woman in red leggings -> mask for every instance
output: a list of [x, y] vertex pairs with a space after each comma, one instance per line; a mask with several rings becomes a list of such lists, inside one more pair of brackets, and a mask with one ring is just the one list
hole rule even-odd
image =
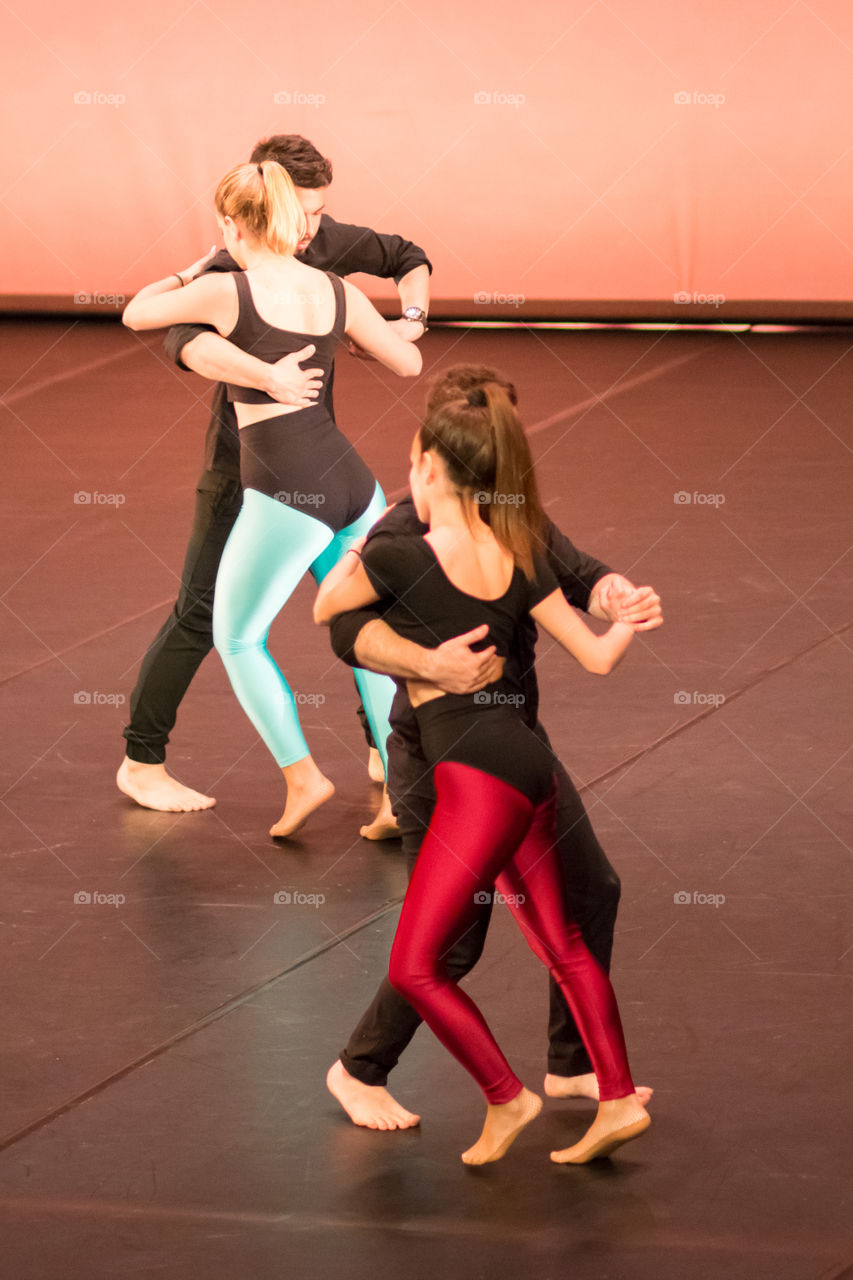
[[[550, 1155], [557, 1163], [584, 1163], [638, 1136], [651, 1122], [631, 1079], [617, 1005], [609, 978], [589, 952], [575, 923], [567, 915], [555, 852], [553, 767], [549, 752], [520, 717], [521, 690], [505, 678], [474, 695], [451, 695], [422, 680], [407, 682], [425, 754], [434, 771], [436, 805], [403, 906], [390, 960], [389, 979], [481, 1086], [489, 1106], [480, 1139], [461, 1156], [468, 1165], [500, 1159], [521, 1130], [541, 1109], [541, 1099], [522, 1085], [499, 1048], [476, 1004], [447, 974], [441, 958], [473, 922], [481, 896], [497, 884], [532, 949], [560, 983], [583, 1036], [598, 1079], [600, 1102], [595, 1121], [578, 1144]], [[360, 551], [347, 555], [324, 581], [315, 603], [314, 620], [327, 623], [335, 614], [380, 600], [389, 602], [387, 621], [404, 637], [429, 648], [487, 621], [498, 654], [508, 655], [520, 619], [528, 613], [589, 670], [604, 675], [620, 660], [634, 634], [631, 625], [616, 623], [601, 637], [592, 633], [570, 608], [538, 546], [543, 520], [527, 439], [503, 387], [491, 383], [429, 414], [412, 445], [410, 482], [417, 513], [430, 529], [425, 537], [386, 539], [379, 533]]]

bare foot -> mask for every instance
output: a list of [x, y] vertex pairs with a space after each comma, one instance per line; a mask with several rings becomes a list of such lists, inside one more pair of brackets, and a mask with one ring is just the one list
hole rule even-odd
[[205, 795], [185, 786], [168, 774], [164, 764], [149, 764], [133, 761], [125, 756], [116, 776], [116, 783], [120, 791], [143, 807], [166, 812], [187, 812], [207, 809], [215, 805], [215, 798]]
[[335, 791], [333, 783], [321, 773], [310, 755], [282, 769], [287, 787], [287, 798], [285, 808], [281, 818], [270, 830], [270, 835], [276, 839], [293, 835], [303, 824], [309, 815], [331, 797]]
[[381, 783], [385, 783], [385, 772], [380, 753], [375, 747], [371, 747], [369, 751], [368, 774], [371, 781]]
[[368, 840], [379, 841], [400, 836], [400, 830], [391, 808], [391, 803], [386, 786], [383, 791], [380, 807], [372, 822], [360, 828], [360, 835]]
[[474, 1145], [462, 1154], [461, 1160], [468, 1165], [481, 1165], [499, 1160], [525, 1126], [539, 1114], [543, 1105], [540, 1097], [523, 1087], [517, 1096], [508, 1103], [488, 1106], [486, 1120], [480, 1137]]
[[[562, 1076], [548, 1073], [544, 1081], [544, 1091], [547, 1096], [555, 1098], [583, 1098], [599, 1101], [598, 1081], [594, 1073], [571, 1076]], [[654, 1091], [650, 1086], [636, 1086], [636, 1095], [644, 1106], [648, 1104]]]
[[404, 1109], [393, 1097], [385, 1087], [366, 1085], [349, 1075], [339, 1059], [329, 1070], [326, 1079], [327, 1087], [346, 1112], [355, 1125], [386, 1131], [416, 1127], [420, 1122], [420, 1117]]
[[595, 1159], [607, 1156], [620, 1146], [637, 1137], [650, 1126], [651, 1119], [636, 1094], [619, 1099], [600, 1102], [595, 1120], [581, 1140], [571, 1147], [558, 1151], [552, 1151], [550, 1157], [553, 1162], [560, 1163], [583, 1164]]

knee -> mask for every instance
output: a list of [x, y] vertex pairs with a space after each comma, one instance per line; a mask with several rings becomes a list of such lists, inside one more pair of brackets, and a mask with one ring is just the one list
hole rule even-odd
[[214, 607], [212, 623], [213, 642], [216, 649], [226, 664], [228, 659], [245, 652], [261, 648], [262, 644], [250, 638], [246, 631], [220, 611]]
[[430, 983], [433, 976], [425, 965], [419, 962], [415, 956], [395, 943], [392, 948], [389, 964], [388, 979], [392, 987], [411, 1004], [416, 1004], [419, 995]]

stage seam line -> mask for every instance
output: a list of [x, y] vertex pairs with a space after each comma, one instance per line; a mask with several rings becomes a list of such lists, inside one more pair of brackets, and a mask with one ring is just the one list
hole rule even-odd
[[[687, 355], [680, 356], [627, 380], [620, 385], [618, 381], [599, 396], [592, 395], [555, 413], [525, 429], [525, 435], [530, 437], [594, 406], [605, 403], [624, 392], [632, 390], [704, 355], [708, 347], [704, 347]], [[408, 491], [408, 485], [387, 494], [389, 503], [399, 501]]]
[[0, 678], [0, 687], [7, 683], [28, 673], [69, 653], [122, 627], [145, 617], [150, 613], [164, 607], [165, 605], [174, 603], [174, 596], [170, 595], [162, 601], [156, 603], [137, 614], [125, 618], [96, 633], [84, 638], [80, 641], [57, 653], [44, 658], [28, 667], [23, 668], [4, 677]]
[[146, 348], [143, 344], [137, 344], [124, 350], [80, 366], [73, 370], [54, 375], [30, 386], [0, 398], [0, 403], [11, 405], [26, 397], [51, 387], [58, 383], [73, 379], [80, 375], [94, 371]]
[[853, 623], [846, 623], [842, 627], [758, 673], [753, 679], [730, 694], [725, 694], [725, 701], [721, 707], [709, 706], [682, 724], [664, 734], [659, 738], [577, 788], [581, 794], [613, 776], [629, 765], [721, 710], [751, 691], [766, 679], [842, 635], [853, 627]]
[[261, 992], [272, 988], [282, 980], [314, 959], [334, 949], [348, 938], [363, 930], [399, 907], [403, 901], [401, 896], [391, 900], [338, 935], [331, 941], [323, 943], [298, 958], [276, 974], [261, 980], [174, 1034], [151, 1050], [111, 1073], [96, 1083], [27, 1125], [0, 1139], [0, 1153], [41, 1128], [47, 1124], [79, 1106], [117, 1082], [166, 1053], [173, 1047], [190, 1038], [208, 1026], [220, 1020]]

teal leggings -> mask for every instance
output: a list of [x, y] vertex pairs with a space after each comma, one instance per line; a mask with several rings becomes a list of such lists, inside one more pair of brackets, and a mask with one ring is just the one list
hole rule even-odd
[[[281, 768], [294, 763], [311, 754], [300, 726], [293, 692], [268, 651], [267, 640], [271, 624], [309, 568], [318, 585], [356, 539], [363, 537], [387, 505], [378, 483], [372, 501], [362, 516], [336, 534], [326, 524], [253, 489], [245, 489], [242, 509], [225, 547], [216, 581], [213, 615], [214, 642], [241, 705]], [[386, 739], [390, 731], [388, 718], [395, 687], [390, 677], [356, 669], [355, 676], [376, 746], [387, 769]]]

